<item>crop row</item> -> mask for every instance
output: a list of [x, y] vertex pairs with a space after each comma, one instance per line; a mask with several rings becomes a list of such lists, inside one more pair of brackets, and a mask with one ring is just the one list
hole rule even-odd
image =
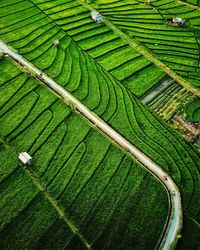
[[151, 107], [153, 110], [158, 111], [172, 98], [173, 98], [176, 93], [182, 88], [175, 83], [173, 83], [173, 84], [169, 86], [165, 89], [164, 89], [162, 93], [158, 93], [154, 98], [147, 103], [149, 107]]
[[[139, 247], [142, 249], [153, 248], [159, 237], [167, 215], [167, 199], [166, 194], [160, 184], [137, 163], [127, 156], [98, 132], [92, 128], [81, 118], [75, 114], [45, 88], [39, 85], [37, 81], [32, 79], [22, 82], [19, 75], [13, 82], [13, 75], [18, 71], [17, 67], [13, 72], [7, 72], [7, 76], [2, 89], [6, 99], [0, 101], [1, 107], [0, 119], [1, 135], [15, 152], [27, 151], [33, 156], [33, 164], [29, 167], [32, 173], [41, 185], [45, 187], [53, 198], [77, 227], [91, 245], [99, 245], [103, 238], [104, 245], [110, 246], [123, 245]], [[26, 247], [40, 249], [44, 245], [47, 249], [49, 242], [43, 243], [57, 227], [61, 227], [52, 239], [57, 249], [61, 246], [67, 249], [74, 244], [78, 247], [75, 234], [69, 233], [66, 238], [61, 220], [57, 222], [55, 212], [51, 206], [43, 197], [37, 190], [33, 192], [32, 183], [23, 173], [21, 177], [17, 175], [23, 171], [10, 167], [10, 173], [5, 174], [5, 168], [1, 169], [4, 176], [0, 184], [1, 196], [7, 198], [1, 203], [5, 216], [1, 216], [3, 221], [0, 236], [2, 244], [7, 246], [9, 238], [6, 234], [9, 230], [17, 247], [26, 242]], [[17, 192], [18, 206], [11, 206], [10, 200]], [[9, 93], [10, 84], [12, 84], [13, 94]], [[107, 231], [111, 224], [114, 230]], [[33, 223], [30, 231], [26, 229]], [[130, 234], [124, 234], [128, 228]], [[154, 239], [149, 246], [149, 239]], [[25, 197], [22, 196], [25, 191], [27, 192]], [[1, 65], [4, 69], [4, 60]], [[12, 160], [17, 163], [16, 157]], [[120, 237], [123, 230], [124, 236]], [[25, 177], [26, 181], [21, 184]], [[59, 237], [58, 243], [55, 238]], [[26, 183], [29, 183], [29, 190]], [[30, 85], [34, 85], [31, 90]], [[47, 217], [52, 215], [52, 219]], [[16, 192], [12, 193], [14, 188]], [[43, 223], [44, 219], [47, 223]], [[42, 227], [38, 228], [42, 223]]]
[[196, 99], [187, 104], [186, 108], [185, 109], [186, 116], [189, 121], [196, 122], [200, 122], [200, 100], [198, 99]]
[[173, 97], [167, 101], [166, 101], [164, 105], [158, 112], [159, 115], [163, 117], [164, 117], [165, 120], [169, 120], [177, 111], [180, 107], [180, 105], [191, 98], [190, 92], [189, 94], [184, 88], [183, 90], [177, 91], [177, 93], [173, 95]]
[[[72, 6], [70, 2], [65, 4], [61, 1], [47, 2], [43, 1], [37, 6], [53, 19], [65, 31], [91, 56], [114, 77], [122, 82], [126, 88], [130, 90], [134, 95], [140, 96], [153, 87], [164, 77], [164, 73], [135, 52], [127, 45], [120, 43], [113, 33], [103, 26], [97, 27], [91, 20], [84, 8], [81, 8], [79, 4]], [[182, 48], [175, 47], [178, 40], [182, 45], [183, 37], [185, 34], [184, 41], [193, 42], [193, 34], [191, 39], [191, 32], [175, 32], [175, 30], [170, 28], [168, 31], [164, 30], [168, 40], [165, 41], [173, 44], [171, 45], [176, 48], [172, 51], [169, 45], [165, 45], [163, 44], [161, 49], [156, 43], [157, 55], [165, 62], [170, 60], [169, 65], [171, 66], [179, 72], [183, 69], [185, 70], [180, 74], [191, 72], [189, 79], [192, 79], [193, 83], [198, 85], [198, 78], [193, 77], [199, 74], [195, 72], [195, 67], [192, 60], [197, 60], [197, 65], [198, 63], [199, 55], [195, 39], [194, 49], [191, 49], [191, 43], [185, 45], [189, 48], [184, 48], [187, 54], [186, 55]], [[141, 37], [152, 37], [152, 27], [148, 30], [142, 30]], [[163, 39], [163, 30], [159, 36], [157, 28], [156, 27], [155, 34], [156, 39]], [[134, 11], [134, 15], [142, 8], [137, 5], [133, 5], [138, 8]], [[108, 15], [109, 8], [104, 10]], [[162, 54], [162, 49], [166, 52], [164, 56]], [[187, 64], [191, 59], [191, 65]], [[71, 15], [71, 11], [73, 8], [73, 15]], [[197, 71], [198, 73], [198, 64], [197, 66]], [[115, 49], [115, 43], [117, 47]], [[121, 7], [122, 10], [125, 10]]]
[[158, 98], [156, 97], [158, 96], [167, 89], [173, 87], [171, 86], [175, 85], [175, 83], [173, 79], [169, 77], [165, 77], [159, 81], [159, 82], [156, 86], [152, 88], [142, 96], [140, 97], [140, 101], [141, 99], [143, 103], [148, 104]]
[[[49, 54], [49, 57], [46, 57], [46, 54], [45, 54], [42, 57], [44, 57], [44, 58], [51, 58], [52, 59], [52, 54], [49, 51], [51, 50], [48, 48], [48, 54]], [[64, 64], [65, 65], [66, 69], [69, 69], [69, 72], [71, 68], [67, 68], [66, 63], [72, 64], [70, 62], [68, 62], [69, 61], [69, 57], [67, 57], [68, 60], [66, 60], [66, 63]], [[43, 49], [41, 47], [39, 49], [36, 50], [39, 51], [38, 54], [39, 54], [39, 52], [41, 53], [39, 49], [41, 49], [43, 53]], [[61, 64], [60, 71], [64, 68], [62, 66]], [[52, 51], [54, 47], [52, 46], [50, 47]], [[38, 61], [41, 61], [39, 59], [42, 59], [40, 57], [38, 57]], [[60, 77], [60, 82], [63, 82], [61, 81], [62, 79], [61, 79], [62, 77]], [[20, 51], [20, 53], [23, 52], [23, 50]], [[74, 68], [77, 68], [77, 66], [74, 66]], [[51, 73], [49, 68], [49, 74]], [[54, 51], [56, 50], [57, 51], [58, 49], [54, 49]], [[31, 51], [28, 53], [31, 54], [30, 52], [33, 52]], [[35, 51], [33, 51], [35, 55]], [[35, 61], [37, 61], [37, 57]], [[47, 64], [47, 62], [43, 62]], [[41, 65], [37, 65], [41, 67]], [[45, 48], [47, 48], [47, 46], [46, 47], [44, 46]], [[22, 40], [25, 41], [25, 39]], [[18, 41], [16, 43], [18, 43]], [[71, 58], [70, 60], [72, 60]], [[53, 66], [55, 65], [53, 64]], [[68, 67], [70, 67], [70, 65]], [[68, 40], [68, 39], [65, 39]], [[50, 45], [50, 42], [49, 42]], [[80, 66], [79, 66], [80, 69]], [[73, 45], [72, 46], [73, 47]], [[22, 54], [24, 54], [22, 53]], [[52, 67], [52, 68], [54, 68]], [[72, 72], [72, 73], [74, 73]], [[66, 76], [65, 77], [66, 78]], [[78, 84], [77, 85], [78, 86]], [[82, 88], [82, 89], [84, 89]], [[74, 91], [74, 89], [73, 90]], [[20, 33], [19, 33], [20, 34]], [[41, 37], [40, 38], [41, 38]], [[39, 40], [39, 39], [38, 40]], [[63, 39], [64, 40], [64, 39]], [[35, 44], [35, 43], [34, 43]], [[63, 51], [62, 51], [63, 52]], [[55, 52], [54, 52], [55, 53]], [[32, 53], [33, 54], [33, 53]], [[50, 54], [49, 53], [50, 53]], [[64, 53], [63, 53], [64, 54]], [[77, 53], [76, 53], [77, 54]], [[77, 55], [76, 56], [77, 56]], [[46, 60], [47, 61], [47, 60]], [[64, 70], [63, 70], [64, 71]], [[82, 72], [83, 73], [83, 72]], [[78, 75], [78, 74], [77, 75]], [[96, 93], [96, 92], [95, 93]], [[98, 99], [98, 98], [97, 99]]]
[[175, 93], [176, 93], [180, 90], [179, 85], [178, 87], [176, 83], [175, 85], [174, 85], [169, 88], [163, 93], [155, 99], [150, 103], [149, 104], [150, 107], [156, 111], [158, 111], [165, 106], [167, 102], [171, 99], [173, 99]]
[[198, 0], [187, 0], [184, 2], [191, 4], [191, 5], [200, 7], [200, 1]]

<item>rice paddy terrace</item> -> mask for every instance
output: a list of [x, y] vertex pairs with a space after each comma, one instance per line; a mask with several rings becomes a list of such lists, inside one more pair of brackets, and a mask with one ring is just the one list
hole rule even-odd
[[[171, 176], [181, 192], [183, 215], [183, 228], [176, 249], [196, 249], [200, 248], [199, 236], [200, 178], [199, 174], [200, 156], [198, 150], [167, 123], [184, 105], [184, 110], [180, 111], [188, 121], [195, 124], [199, 123], [200, 69], [200, 13], [197, 2], [190, 4], [168, 0], [152, 1], [149, 5], [142, 1], [131, 1], [101, 0], [97, 1], [55, 0], [0, 0], [0, 39], [20, 55], [58, 83], [86, 106]], [[66, 103], [51, 91], [28, 69], [2, 54], [0, 61], [0, 221], [0, 249], [153, 249], [158, 247], [169, 213], [168, 195], [161, 183], [148, 172], [138, 161], [103, 134], [93, 125], [83, 118], [70, 103]], [[175, 16], [185, 18], [188, 23], [186, 27], [177, 27], [167, 24], [166, 20]], [[27, 151], [33, 158], [32, 164], [26, 167], [19, 162], [18, 153]], [[89, 12], [94, 9], [104, 16], [104, 21], [98, 24], [93, 21]], [[59, 41], [58, 45], [53, 45], [55, 40]]]

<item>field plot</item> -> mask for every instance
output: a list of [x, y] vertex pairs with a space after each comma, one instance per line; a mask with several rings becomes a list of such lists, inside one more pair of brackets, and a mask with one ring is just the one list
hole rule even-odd
[[155, 86], [154, 88], [150, 89], [150, 91], [146, 92], [140, 99], [142, 102], [146, 104], [155, 111], [159, 111], [162, 108], [169, 102], [170, 102], [170, 99], [174, 97], [176, 93], [183, 89], [181, 86], [177, 85], [177, 83], [172, 79], [168, 77], [166, 77]]
[[[1, 61], [0, 67], [8, 69], [6, 77], [1, 78], [1, 90], [4, 94], [4, 98], [0, 98], [0, 124], [1, 130], [0, 135], [6, 144], [1, 144], [1, 178], [0, 182], [1, 198], [1, 227], [0, 238], [2, 249], [48, 249], [54, 245], [54, 249], [85, 249], [84, 241], [80, 241], [79, 234], [83, 235], [84, 239], [95, 248], [100, 249], [105, 246], [115, 249], [121, 249], [125, 244], [129, 249], [132, 245], [140, 249], [153, 248], [159, 238], [167, 216], [167, 196], [160, 183], [151, 177], [147, 171], [122, 152], [107, 139], [91, 127], [82, 119], [36, 81], [21, 73], [11, 61]], [[24, 170], [20, 164], [15, 154], [27, 150], [33, 157], [33, 165]], [[49, 195], [63, 212], [64, 219], [58, 215], [48, 200]], [[65, 222], [65, 216], [77, 226], [76, 232], [71, 232]], [[10, 205], [10, 200], [14, 200], [15, 207]], [[9, 155], [9, 163], [5, 161]], [[31, 229], [26, 233], [31, 224]], [[45, 189], [41, 192], [40, 187]]]
[[[200, 11], [191, 8], [177, 1], [164, 0], [152, 1], [150, 5], [146, 5], [146, 1], [118, 1], [106, 3], [106, 1], [96, 0], [98, 1], [91, 1], [98, 4], [98, 8], [103, 15], [127, 34], [135, 39], [153, 53], [157, 58], [186, 79], [193, 85], [197, 87], [200, 87], [199, 75], [200, 69], [199, 65], [200, 31], [199, 27], [200, 15]], [[166, 24], [166, 20], [176, 16], [183, 18], [189, 21], [189, 25], [185, 27], [176, 27]]]
[[190, 101], [193, 97], [193, 95], [184, 88], [183, 88], [170, 78], [165, 78], [154, 88], [149, 91], [139, 99], [146, 104], [152, 109], [160, 116], [164, 118], [165, 120], [169, 121], [171, 117], [179, 111], [185, 103], [189, 103]]
[[[86, 10], [79, 2], [74, 3], [63, 1], [35, 1], [40, 10], [41, 10], [63, 30], [72, 37], [73, 40], [91, 57], [112, 76], [119, 81], [134, 95], [138, 97], [142, 97], [155, 88], [159, 87], [159, 83], [165, 80], [167, 76], [161, 69], [134, 50], [109, 28], [104, 25], [96, 25], [91, 19], [90, 14]], [[158, 37], [158, 26], [155, 30], [154, 23], [150, 28], [148, 19], [150, 13], [142, 13], [138, 13], [143, 6], [148, 10], [149, 6], [145, 3], [138, 6], [138, 2], [129, 4], [129, 2], [123, 1], [123, 4], [118, 2], [107, 4], [102, 6], [100, 1], [94, 3], [99, 3], [101, 13], [123, 31], [130, 36], [128, 24], [136, 22], [137, 27], [141, 28], [140, 36], [145, 37], [146, 33], [143, 32], [144, 21], [147, 20], [148, 35], [149, 37], [148, 42], [154, 38], [154, 32]], [[189, 31], [182, 28], [172, 27], [165, 24], [161, 13], [160, 27], [162, 28], [159, 37], [166, 40], [168, 47], [163, 45], [169, 59], [174, 64], [171, 66], [159, 58], [160, 54], [156, 55], [157, 58], [174, 70], [175, 64], [170, 55], [176, 56], [181, 63], [190, 64], [190, 58], [185, 58], [182, 47], [178, 48], [174, 43], [180, 42], [182, 38], [185, 42], [185, 33]], [[160, 103], [157, 107], [150, 105], [160, 116], [168, 120], [177, 112], [176, 108], [181, 102], [182, 94], [190, 96], [186, 89], [181, 90], [181, 86], [175, 82], [174, 87], [161, 96], [157, 96], [157, 102]], [[192, 32], [194, 43], [196, 47], [196, 61], [199, 62], [199, 49], [198, 42], [194, 37], [194, 32]], [[124, 26], [122, 27], [113, 19], [113, 15], [121, 18], [124, 14]], [[185, 75], [175, 70], [175, 72], [183, 76], [191, 85], [194, 80], [188, 79], [189, 71], [185, 72]], [[160, 49], [161, 44], [154, 40], [155, 47]], [[172, 45], [170, 40], [165, 38], [166, 34], [175, 41]], [[186, 53], [193, 51], [189, 43]], [[143, 15], [146, 16], [142, 22], [138, 21], [139, 16], [143, 18]], [[174, 51], [177, 47], [181, 52]], [[130, 18], [132, 14], [133, 12], [133, 22]], [[139, 43], [137, 36], [133, 36]], [[193, 63], [190, 70], [194, 70]], [[196, 79], [198, 80], [198, 69]], [[197, 34], [198, 30], [195, 30], [195, 34]], [[177, 69], [181, 68], [178, 64]], [[154, 50], [150, 50], [153, 54]], [[166, 108], [169, 106], [174, 108]], [[165, 18], [169, 17], [167, 14]], [[148, 47], [147, 50], [152, 49]], [[157, 11], [155, 16], [157, 17]], [[145, 47], [147, 46], [142, 43]]]
[[[6, 1], [1, 1], [0, 6], [0, 37], [32, 63], [41, 69], [69, 91], [120, 133], [161, 166], [173, 177], [180, 189], [182, 194], [185, 217], [185, 225], [190, 225], [184, 228], [183, 239], [180, 243], [180, 250], [184, 243], [187, 249], [198, 248], [197, 236], [198, 228], [197, 224], [199, 213], [199, 154], [164, 122], [158, 117], [150, 112], [135, 96], [141, 97], [153, 88], [167, 77], [160, 69], [126, 44], [120, 37], [107, 27], [103, 25], [97, 25], [91, 20], [89, 11], [82, 6], [78, 1], [61, 1], [25, 0], [20, 5], [20, 1], [13, 1], [8, 5]], [[7, 105], [3, 102], [4, 108], [2, 112], [7, 112], [8, 118], [0, 120], [0, 124], [3, 128], [2, 135], [8, 137], [11, 145], [19, 150], [29, 147], [29, 151], [37, 156], [38, 161], [33, 166], [34, 173], [47, 185], [52, 188], [50, 192], [55, 192], [56, 186], [51, 174], [55, 167], [59, 173], [60, 166], [59, 160], [53, 160], [56, 154], [55, 147], [68, 160], [72, 148], [63, 146], [62, 141], [71, 143], [76, 141], [74, 136], [72, 141], [63, 139], [66, 131], [75, 133], [74, 129], [81, 121], [73, 114], [66, 114], [66, 108], [63, 115], [60, 107], [55, 98], [44, 93], [33, 92], [26, 83], [27, 91], [31, 91], [30, 95], [25, 95], [26, 101], [30, 106], [23, 104], [11, 98], [8, 103], [13, 102], [13, 110], [9, 112], [11, 104]], [[85, 144], [89, 143], [91, 152], [95, 151], [92, 145], [97, 144], [103, 151], [99, 159], [104, 159], [106, 148], [118, 151], [104, 142], [100, 145], [101, 139], [93, 132], [85, 134], [90, 127], [85, 124], [80, 130], [77, 126], [76, 139], [80, 135], [79, 131], [85, 131], [81, 136], [86, 136], [81, 150], [77, 152], [79, 158], [85, 149]], [[73, 205], [68, 207], [67, 213], [72, 210], [78, 214], [71, 217], [73, 221], [80, 217], [81, 222], [86, 217], [83, 203], [73, 195], [71, 198], [80, 210], [76, 210]], [[118, 1], [113, 4], [103, 6], [99, 0], [98, 3], [103, 14], [117, 24], [115, 15], [111, 19], [112, 5], [114, 9], [123, 1]], [[181, 71], [180, 74], [189, 79], [196, 87], [199, 83], [194, 76]], [[6, 90], [2, 79], [2, 96], [8, 101], [7, 93], [11, 95], [15, 90]], [[46, 100], [39, 106], [38, 110], [29, 115], [31, 109], [35, 110], [36, 100]], [[20, 118], [15, 121], [17, 124], [15, 128], [8, 122], [11, 118], [16, 120], [16, 111]], [[193, 42], [195, 58], [192, 63], [197, 64], [197, 43]], [[124, 241], [128, 236], [132, 237], [128, 226], [124, 232]], [[55, 131], [46, 143], [45, 135], [50, 130]], [[69, 120], [68, 125], [57, 125], [62, 119]], [[122, 11], [129, 10], [132, 4], [121, 6]], [[52, 120], [54, 125], [47, 130], [44, 126]], [[130, 200], [132, 204], [136, 204], [141, 198], [138, 193], [138, 198]], [[61, 40], [59, 46], [53, 46], [53, 41], [57, 39]], [[149, 188], [145, 197], [151, 197], [152, 188]], [[40, 112], [45, 118], [38, 118], [37, 122], [33, 123]], [[43, 158], [44, 153], [51, 151], [49, 158]], [[49, 111], [48, 102], [56, 102]], [[140, 242], [148, 242], [139, 234]], [[116, 244], [112, 240], [112, 236], [108, 236], [110, 244]], [[83, 179], [85, 182], [91, 173], [85, 170], [87, 178]], [[12, 66], [1, 65], [6, 74], [6, 68]], [[67, 190], [72, 190], [76, 186], [70, 185]], [[108, 198], [110, 206], [115, 202]], [[142, 216], [135, 216], [133, 220], [142, 218]], [[135, 2], [140, 12], [141, 5]], [[154, 221], [145, 216], [146, 221]], [[194, 75], [200, 70], [196, 67]], [[62, 117], [54, 119], [55, 114]], [[130, 228], [138, 223], [132, 222]], [[82, 188], [78, 187], [77, 196]], [[114, 160], [118, 160], [116, 151]], [[107, 209], [102, 209], [104, 213], [108, 213]], [[103, 227], [103, 221], [97, 225]], [[16, 98], [21, 99], [20, 95], [16, 94]], [[81, 224], [80, 228], [88, 229]], [[22, 104], [24, 112], [20, 112]], [[145, 78], [142, 85], [138, 84]], [[84, 193], [88, 198], [87, 189]], [[108, 234], [107, 227], [104, 236]], [[119, 153], [119, 160], [123, 154]], [[129, 171], [124, 167], [122, 171]], [[23, 141], [26, 134], [27, 140]], [[91, 214], [98, 213], [94, 210]], [[46, 108], [45, 113], [41, 111]], [[155, 203], [158, 210], [159, 205]], [[148, 235], [146, 230], [144, 236]], [[175, 29], [167, 26], [171, 30]], [[66, 171], [65, 166], [62, 171]], [[74, 191], [70, 191], [72, 196]], [[107, 219], [102, 216], [102, 220]], [[120, 221], [116, 221], [117, 226]], [[100, 244], [97, 240], [95, 244]], [[10, 84], [6, 87], [11, 88]], [[138, 207], [138, 211], [142, 210]]]

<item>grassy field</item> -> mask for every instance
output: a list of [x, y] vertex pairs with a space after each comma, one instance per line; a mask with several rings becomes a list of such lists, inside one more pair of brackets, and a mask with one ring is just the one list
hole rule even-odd
[[[7, 67], [7, 76], [1, 79], [1, 92], [5, 98], [0, 98], [0, 125], [1, 129], [0, 136], [3, 142], [0, 147], [1, 155], [0, 161], [1, 169], [0, 173], [1, 207], [1, 217], [0, 240], [2, 249], [62, 249], [81, 249], [85, 247], [79, 237], [79, 233], [83, 234], [84, 239], [96, 249], [106, 246], [115, 249], [121, 249], [125, 244], [129, 249], [132, 245], [137, 249], [153, 248], [159, 238], [167, 216], [167, 196], [160, 183], [138, 164], [120, 150], [87, 123], [36, 81], [21, 73], [15, 65], [7, 60], [2, 60], [0, 66], [4, 71]], [[16, 154], [27, 150], [33, 158], [33, 164], [27, 169], [21, 166]], [[73, 232], [50, 203], [55, 202], [68, 220], [78, 228]]]
[[[197, 223], [199, 214], [199, 154], [190, 144], [186, 142], [162, 120], [141, 103], [137, 97], [141, 97], [166, 78], [166, 74], [123, 41], [120, 37], [107, 27], [101, 24], [97, 26], [90, 18], [90, 13], [77, 1], [47, 1], [41, 0], [0, 2], [0, 37], [32, 63], [41, 69], [69, 91], [147, 155], [169, 172], [181, 190], [184, 210], [185, 219], [183, 237], [179, 247], [185, 246], [189, 249], [197, 249], [199, 244], [196, 232], [199, 228]], [[31, 152], [36, 159], [31, 170], [34, 174], [50, 191], [57, 200], [58, 189], [69, 194], [60, 204], [65, 208], [71, 219], [77, 224], [84, 236], [98, 248], [101, 242], [106, 242], [112, 247], [128, 242], [136, 245], [135, 249], [143, 249], [152, 242], [152, 248], [156, 241], [152, 241], [154, 230], [147, 231], [157, 219], [152, 219], [148, 211], [159, 212], [155, 209], [163, 208], [161, 199], [155, 198], [156, 192], [161, 191], [160, 185], [153, 187], [153, 184], [136, 184], [138, 191], [134, 196], [123, 181], [130, 174], [130, 183], [137, 181], [137, 173], [128, 174], [129, 158], [124, 158], [119, 150], [109, 144], [105, 139], [83, 122], [53, 96], [48, 94], [34, 81], [29, 79], [8, 61], [2, 61], [0, 66], [4, 72], [1, 76], [1, 107], [0, 116], [1, 136], [9, 142], [10, 147], [18, 151], [26, 150]], [[130, 36], [134, 35], [140, 43], [145, 38], [146, 45], [156, 56], [189, 81], [196, 86], [200, 84], [197, 75], [199, 71], [197, 56], [198, 45], [191, 30], [181, 30], [162, 24], [163, 28], [159, 34], [162, 20], [151, 8], [137, 3], [127, 4], [117, 1], [113, 4], [106, 4], [102, 1], [97, 1], [100, 11], [116, 25]], [[159, 56], [147, 44], [156, 43], [163, 44], [163, 50], [170, 50], [164, 46], [167, 40], [167, 46], [172, 46], [182, 39], [183, 33], [189, 38], [174, 48], [185, 52], [181, 59], [182, 64], [174, 62], [170, 64], [172, 55]], [[120, 169], [123, 173], [116, 171], [115, 177], [108, 188], [107, 198], [103, 196], [88, 218], [85, 225], [86, 214], [95, 202], [97, 189], [101, 193], [116, 167], [122, 164], [128, 166]], [[69, 175], [75, 178], [65, 191], [61, 171], [68, 172], [66, 164], [74, 164]], [[123, 198], [119, 200], [112, 200], [113, 192], [120, 197], [125, 197], [125, 193], [130, 192], [130, 202], [123, 202]], [[155, 41], [144, 35], [140, 38], [133, 33], [139, 29], [155, 37]], [[107, 209], [114, 204], [128, 204], [117, 211]], [[92, 170], [98, 180], [92, 190], [94, 178], [87, 182]], [[190, 12], [194, 27], [198, 19], [198, 15]], [[93, 163], [98, 160], [105, 162], [100, 169]], [[91, 238], [91, 233], [96, 227], [98, 238]], [[123, 186], [122, 191], [115, 190], [117, 181]], [[126, 223], [120, 223], [120, 213], [124, 214]], [[112, 171], [105, 168], [109, 166], [109, 160], [114, 162]], [[58, 47], [52, 45], [55, 39], [61, 39]], [[128, 211], [135, 211], [129, 225], [129, 215]], [[84, 169], [73, 172], [79, 165], [87, 167]], [[181, 3], [173, 3], [174, 14], [178, 14], [175, 7]], [[145, 185], [149, 187], [145, 196], [142, 191]], [[144, 207], [146, 198], [149, 208], [140, 209], [140, 205]], [[116, 225], [116, 230], [108, 231], [112, 224]], [[135, 24], [136, 29], [129, 29], [129, 23]], [[183, 60], [185, 55], [190, 58], [189, 64]], [[139, 215], [140, 211], [145, 211], [146, 217]], [[146, 183], [154, 183], [149, 176]], [[90, 196], [91, 190], [91, 202], [84, 204]], [[163, 1], [164, 8], [171, 5]], [[91, 165], [86, 165], [91, 156]], [[146, 177], [146, 172], [137, 167]], [[145, 233], [140, 233], [145, 224]], [[96, 151], [91, 145], [98, 145]], [[109, 217], [109, 211], [116, 216]], [[129, 12], [134, 12], [135, 20]], [[122, 239], [115, 236], [121, 233]], [[161, 1], [155, 3], [162, 7]], [[139, 226], [142, 217], [144, 223]], [[143, 23], [140, 19], [141, 10]], [[166, 34], [171, 40], [165, 39]], [[118, 231], [119, 225], [123, 232]], [[165, 218], [162, 210], [163, 215], [159, 219]], [[98, 188], [99, 181], [102, 186]], [[158, 238], [160, 231], [156, 232]], [[11, 168], [10, 173], [16, 168]], [[137, 234], [137, 228], [141, 229]], [[98, 236], [102, 228], [102, 234]], [[56, 172], [57, 176], [51, 174]], [[136, 235], [133, 240], [134, 231]], [[111, 218], [108, 223], [107, 218]]]

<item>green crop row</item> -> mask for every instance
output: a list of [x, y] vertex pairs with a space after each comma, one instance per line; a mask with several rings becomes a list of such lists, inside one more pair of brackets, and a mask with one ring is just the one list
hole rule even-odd
[[149, 102], [148, 101], [148, 106], [155, 110], [158, 110], [162, 108], [167, 102], [170, 98], [173, 98], [174, 94], [178, 92], [181, 88], [180, 86], [179, 86], [175, 83], [171, 85], [167, 88], [161, 93], [157, 95]]
[[200, 100], [198, 99], [197, 99], [193, 101], [189, 103], [188, 103], [185, 109], [186, 116], [189, 121], [196, 122], [200, 122]]
[[[142, 25], [137, 22], [136, 25], [133, 21], [126, 13], [128, 9], [134, 13], [137, 11], [143, 11], [142, 6], [146, 12], [152, 11], [148, 6], [142, 5], [140, 6], [133, 4], [134, 12], [131, 8], [132, 5], [124, 3], [123, 6], [119, 3], [120, 8], [118, 9], [116, 4], [115, 8], [111, 8], [111, 11], [110, 15], [112, 16], [110, 20], [126, 31], [129, 30], [129, 35], [139, 39], [143, 44], [153, 50], [153, 53], [156, 53], [158, 58], [169, 66], [183, 76], [185, 72], [191, 72], [191, 68], [188, 65], [188, 61], [194, 67], [198, 68], [198, 46], [196, 36], [192, 30], [181, 29], [164, 25], [162, 19], [160, 24], [155, 25], [154, 23], [150, 24], [145, 23]], [[56, 14], [59, 12], [59, 7], [62, 2], [58, 1], [58, 2], [51, 3], [51, 10], [56, 12], [53, 17], [58, 25], [76, 40], [84, 50], [87, 50], [89, 54], [91, 49], [98, 47], [104, 48], [104, 45], [111, 42], [116, 39], [109, 31], [105, 33], [106, 29], [105, 27], [99, 26], [95, 28], [94, 24], [89, 16], [85, 15], [85, 10], [83, 9], [81, 14], [77, 6], [66, 8], [67, 13], [62, 11], [58, 21]], [[136, 87], [135, 81], [131, 78], [131, 92], [135, 88], [134, 95], [140, 93], [141, 86]], [[48, 14], [45, 10], [49, 10], [48, 3], [38, 5], [44, 12]], [[198, 86], [198, 80], [191, 77], [189, 79], [194, 86]], [[102, 11], [109, 19], [109, 8], [104, 9]], [[70, 12], [71, 8], [75, 11], [77, 10], [77, 15], [71, 16]], [[122, 74], [119, 73], [119, 76], [118, 80], [121, 80], [124, 75], [123, 71], [124, 67], [122, 69]], [[125, 19], [123, 18], [123, 14], [119, 12], [125, 11], [126, 15]], [[142, 21], [147, 21], [152, 19], [149, 16]], [[167, 51], [162, 49], [162, 47], [167, 45], [168, 47]], [[141, 67], [145, 68], [145, 62], [140, 63]], [[191, 47], [194, 47], [192, 55], [190, 51]], [[187, 45], [187, 50], [181, 47]], [[161, 15], [153, 11], [154, 15]], [[155, 74], [156, 70], [152, 71], [152, 75]], [[134, 26], [134, 29], [133, 29], [128, 25]], [[146, 38], [145, 36], [146, 31], [148, 36]], [[67, 2], [67, 7], [71, 6]], [[119, 19], [114, 20], [114, 16]], [[154, 40], [154, 45], [152, 42], [152, 37]], [[103, 67], [108, 68], [103, 63]], [[173, 47], [176, 47], [175, 53]], [[179, 45], [181, 49], [177, 49]], [[177, 56], [172, 58], [172, 56], [176, 55]], [[120, 22], [124, 24], [121, 26]], [[117, 9], [117, 14], [115, 10], [115, 9]], [[78, 17], [75, 20], [74, 17]], [[90, 39], [92, 35], [93, 39]], [[199, 73], [193, 73], [196, 75]], [[129, 65], [127, 65], [128, 69]]]
[[200, 4], [199, 0], [187, 0], [186, 2], [195, 6], [200, 6]]
[[[6, 249], [19, 249], [23, 248], [32, 249], [44, 249], [49, 249], [50, 246], [59, 249], [65, 246], [70, 237], [72, 237], [72, 233], [66, 224], [59, 217], [55, 210], [50, 205], [38, 188], [34, 184], [32, 180], [22, 169], [13, 148], [3, 143], [0, 147], [1, 156], [0, 159], [0, 164], [1, 168], [0, 173], [1, 178], [0, 181], [0, 197], [1, 201], [0, 206], [0, 234], [1, 248]], [[78, 238], [76, 243], [80, 244]]]

